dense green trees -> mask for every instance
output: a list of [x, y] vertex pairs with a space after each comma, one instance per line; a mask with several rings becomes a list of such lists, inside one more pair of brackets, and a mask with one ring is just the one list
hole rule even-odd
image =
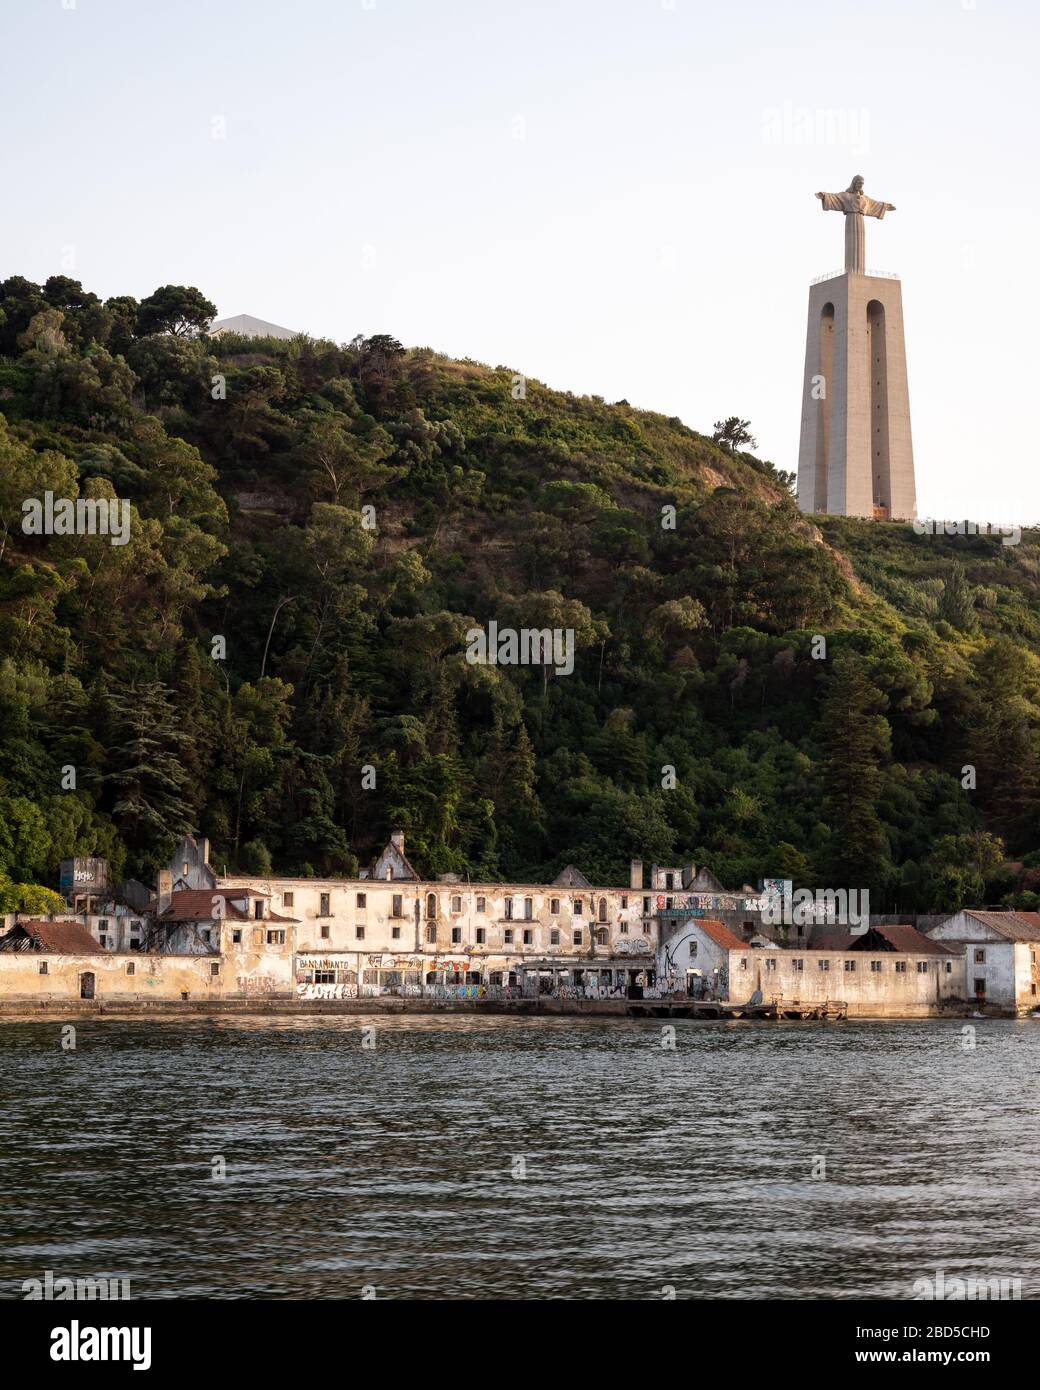
[[[939, 910], [965, 899], [1037, 895], [1040, 869], [1001, 867], [1004, 851], [1024, 862], [1040, 851], [1040, 550], [1034, 534], [1012, 548], [986, 537], [916, 537], [909, 527], [799, 516], [780, 473], [748, 453], [747, 421], [720, 422], [718, 444], [665, 417], [549, 390], [538, 381], [404, 347], [388, 334], [336, 343], [205, 337], [214, 307], [193, 287], [165, 286], [143, 300], [98, 297], [58, 275], [37, 286], [17, 276], [0, 283], [0, 896], [54, 881], [63, 854], [103, 852], [120, 872], [149, 877], [184, 827], [210, 834], [216, 864], [301, 873], [353, 873], [399, 825], [421, 872], [546, 879], [572, 860], [592, 878], [625, 882], [628, 858], [706, 864], [731, 885], [782, 874], [801, 886], [870, 887], [875, 908]], [[101, 535], [25, 536], [21, 503], [48, 490], [60, 496], [129, 499], [133, 526], [125, 547]], [[503, 628], [564, 628], [574, 634], [574, 670], [468, 662], [465, 632], [494, 620]]]

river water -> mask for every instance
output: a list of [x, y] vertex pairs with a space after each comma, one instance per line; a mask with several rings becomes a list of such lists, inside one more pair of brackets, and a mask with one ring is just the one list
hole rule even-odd
[[677, 1021], [673, 1049], [659, 1021], [447, 1016], [79, 1020], [75, 1050], [62, 1050], [62, 1023], [0, 1021], [0, 1299], [22, 1298], [23, 1279], [128, 1277], [132, 1298], [345, 1298], [512, 1299], [577, 1298], [912, 1298], [914, 1281], [944, 1276], [1020, 1279], [1022, 1299], [1040, 1297], [1040, 1024], [999, 1020], [789, 1024]]

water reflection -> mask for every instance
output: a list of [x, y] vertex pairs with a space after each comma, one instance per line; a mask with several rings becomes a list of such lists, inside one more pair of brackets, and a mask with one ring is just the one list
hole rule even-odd
[[[1036, 1110], [1040, 1033], [1034, 1022], [982, 1021], [968, 1051], [960, 1021], [781, 1025], [679, 1021], [672, 1051], [660, 1022], [448, 1015], [411, 1016], [79, 1020], [76, 1052], [61, 1051], [59, 1022], [0, 1023], [0, 1177], [10, 1195], [0, 1241], [0, 1298], [19, 1297], [21, 1280], [43, 1274], [128, 1276], [135, 1297], [357, 1298], [366, 1284], [387, 1298], [657, 1298], [668, 1285], [681, 1297], [782, 1298], [911, 1297], [913, 1280], [933, 1274], [1020, 1277], [1024, 1299], [1040, 1289]], [[212, 1177], [218, 1157], [227, 1163], [223, 1182]]]

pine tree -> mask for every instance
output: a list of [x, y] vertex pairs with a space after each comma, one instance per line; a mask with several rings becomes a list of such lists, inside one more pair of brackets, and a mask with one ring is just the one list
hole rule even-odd
[[185, 734], [171, 702], [170, 690], [158, 681], [114, 689], [107, 695], [114, 741], [108, 749], [108, 764], [112, 768], [103, 779], [111, 791], [111, 813], [130, 851], [132, 872], [146, 873], [166, 856], [178, 836], [193, 829], [189, 777], [184, 765]]
[[832, 888], [882, 888], [889, 847], [876, 805], [881, 783], [881, 765], [890, 752], [890, 729], [882, 711], [887, 707], [887, 697], [868, 679], [862, 658], [851, 652], [843, 652], [836, 657], [822, 703], [823, 753], [822, 763], [824, 814], [831, 831], [828, 865]]

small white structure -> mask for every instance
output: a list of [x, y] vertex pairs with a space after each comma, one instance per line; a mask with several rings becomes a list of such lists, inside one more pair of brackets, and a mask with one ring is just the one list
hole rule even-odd
[[300, 335], [295, 331], [256, 318], [246, 314], [235, 316], [213, 321], [208, 331], [208, 337], [219, 337], [229, 333], [251, 338], [260, 338], [291, 339]]
[[1030, 1012], [1040, 1006], [1040, 912], [965, 910], [955, 914], [929, 931], [930, 938], [949, 944], [964, 945], [966, 990], [978, 1003], [1018, 1015]]

